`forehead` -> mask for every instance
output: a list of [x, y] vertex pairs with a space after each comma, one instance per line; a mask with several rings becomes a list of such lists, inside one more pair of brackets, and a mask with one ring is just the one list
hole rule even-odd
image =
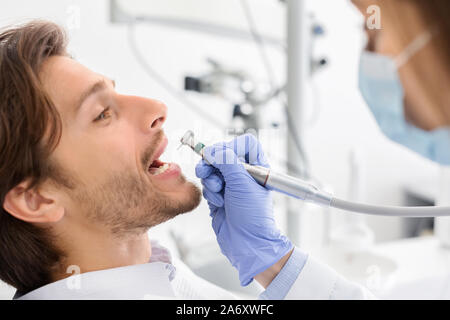
[[41, 68], [40, 77], [46, 91], [49, 95], [58, 110], [63, 114], [73, 108], [86, 86], [102, 78], [100, 75], [92, 71], [75, 60], [65, 56], [52, 56], [45, 61]]

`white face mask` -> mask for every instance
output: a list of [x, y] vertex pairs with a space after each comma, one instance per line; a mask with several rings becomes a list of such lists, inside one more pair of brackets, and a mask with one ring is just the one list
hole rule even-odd
[[426, 32], [415, 39], [401, 54], [394, 58], [371, 52], [365, 51], [361, 55], [359, 71], [359, 87], [362, 94], [383, 133], [392, 140], [407, 147], [412, 150], [431, 160], [444, 165], [450, 165], [450, 127], [441, 128], [431, 131], [425, 131], [407, 122], [404, 115], [404, 90], [398, 74], [398, 69], [407, 62], [410, 58], [427, 44], [432, 37], [431, 32]]

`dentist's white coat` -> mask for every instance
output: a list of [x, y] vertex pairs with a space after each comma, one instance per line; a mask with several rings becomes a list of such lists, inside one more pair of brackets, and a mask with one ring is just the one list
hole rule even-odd
[[[18, 298], [23, 300], [38, 299], [238, 299], [235, 295], [197, 276], [183, 263], [178, 259], [172, 259], [168, 250], [152, 240], [152, 257], [149, 263], [84, 273], [51, 283], [28, 293]], [[309, 257], [302, 271], [288, 293], [285, 299], [362, 299], [373, 298], [372, 294], [364, 288], [354, 283], [349, 282], [327, 266]]]

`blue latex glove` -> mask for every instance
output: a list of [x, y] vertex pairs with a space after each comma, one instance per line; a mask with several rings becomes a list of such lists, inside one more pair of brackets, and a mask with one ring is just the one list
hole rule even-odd
[[211, 165], [202, 160], [196, 165], [196, 175], [201, 179], [203, 186], [203, 194], [209, 205], [213, 229], [222, 252], [239, 272], [240, 283], [243, 287], [252, 282], [254, 276], [265, 270], [282, 258], [293, 248], [293, 244], [282, 234], [275, 223], [272, 205], [272, 200], [270, 191], [258, 184], [243, 167], [240, 158], [251, 164], [269, 167], [263, 153], [261, 145], [253, 135], [245, 134], [227, 143], [220, 143], [204, 148], [204, 157]]

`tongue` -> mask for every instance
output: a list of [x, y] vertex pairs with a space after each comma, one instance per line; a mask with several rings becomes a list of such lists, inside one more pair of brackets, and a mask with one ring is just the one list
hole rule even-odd
[[164, 165], [164, 162], [163, 162], [159, 160], [155, 160], [155, 162], [154, 160], [150, 167], [150, 169], [154, 168], [158, 168], [163, 165]]

